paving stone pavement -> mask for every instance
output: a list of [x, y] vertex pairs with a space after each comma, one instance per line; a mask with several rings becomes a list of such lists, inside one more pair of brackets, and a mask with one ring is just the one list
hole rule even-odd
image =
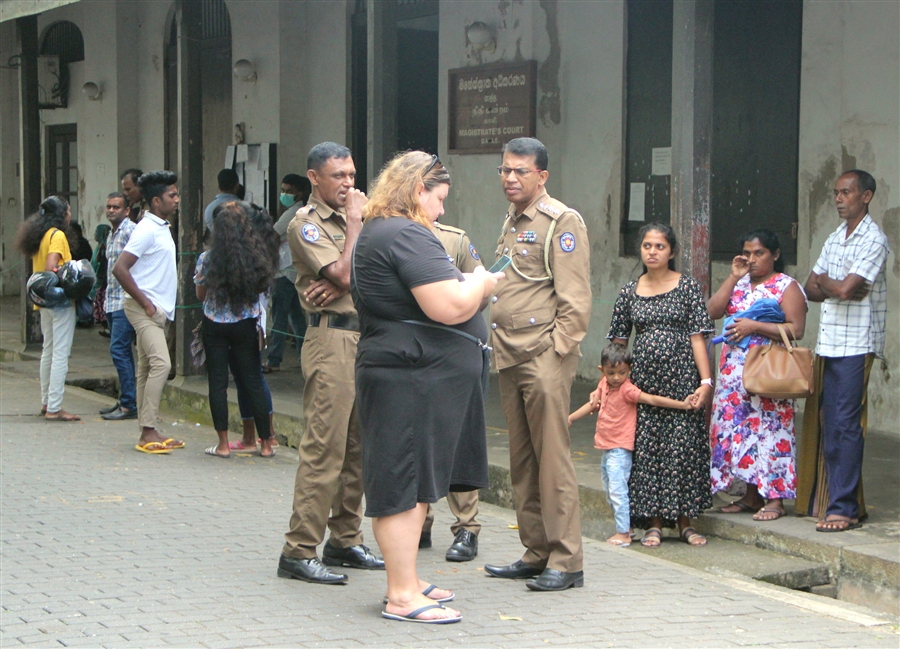
[[[272, 646], [333, 647], [584, 647], [661, 646], [899, 647], [898, 627], [848, 605], [728, 576], [707, 574], [585, 539], [586, 587], [559, 593], [532, 593], [520, 582], [487, 578], [482, 565], [516, 560], [522, 552], [511, 511], [483, 504], [479, 557], [471, 563], [453, 564], [443, 561], [451, 517], [444, 503], [438, 506], [434, 548], [419, 553], [420, 576], [455, 591], [463, 622], [444, 626], [399, 623], [381, 619], [384, 573], [351, 570], [348, 586], [323, 586], [276, 578], [275, 570], [291, 505], [297, 451], [283, 448], [273, 461], [243, 453], [228, 461], [205, 456], [202, 450], [216, 441], [213, 430], [164, 417], [161, 429], [187, 442], [187, 447], [162, 457], [135, 452], [136, 422], [105, 422], [94, 413], [112, 400], [68, 386], [64, 407], [83, 416], [80, 424], [50, 423], [37, 416], [39, 382], [0, 371], [0, 566], [0, 646], [195, 647], [214, 648]], [[366, 519], [366, 544], [378, 549]]]

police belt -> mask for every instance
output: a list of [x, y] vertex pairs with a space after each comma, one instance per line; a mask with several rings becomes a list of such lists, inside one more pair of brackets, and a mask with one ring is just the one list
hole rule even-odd
[[360, 331], [359, 318], [355, 315], [347, 315], [328, 313], [307, 313], [306, 315], [308, 326], [315, 327], [319, 326], [324, 317], [327, 321], [327, 327], [331, 328], [358, 332]]

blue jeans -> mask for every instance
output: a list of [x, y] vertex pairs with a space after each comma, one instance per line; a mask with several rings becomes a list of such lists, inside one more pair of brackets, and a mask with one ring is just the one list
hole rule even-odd
[[125, 315], [124, 309], [106, 313], [106, 317], [110, 332], [110, 354], [118, 375], [120, 387], [119, 405], [124, 409], [131, 410], [136, 409], [136, 390], [135, 365], [132, 350], [132, 344], [135, 334], [134, 328]]
[[632, 464], [632, 452], [622, 448], [616, 448], [605, 451], [601, 462], [601, 471], [602, 481], [607, 494], [608, 500], [614, 514], [617, 533], [628, 534], [631, 528], [629, 492], [628, 483], [631, 474]]
[[[278, 368], [283, 360], [285, 347], [287, 326], [289, 321], [295, 335], [302, 341], [306, 330], [306, 320], [299, 299], [296, 288], [291, 280], [285, 277], [279, 277], [274, 280], [272, 295], [272, 329], [268, 345], [268, 365]], [[298, 353], [299, 355], [301, 345], [297, 344]]]

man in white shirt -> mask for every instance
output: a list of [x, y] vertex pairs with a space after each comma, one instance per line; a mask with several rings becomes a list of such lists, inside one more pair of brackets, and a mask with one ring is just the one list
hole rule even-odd
[[[810, 301], [823, 303], [816, 350], [821, 379], [816, 395], [807, 401], [807, 418], [811, 423], [821, 411], [821, 433], [804, 425], [802, 451], [800, 470], [810, 475], [810, 454], [815, 448], [824, 460], [825, 475], [801, 481], [797, 505], [799, 511], [818, 516], [817, 532], [840, 532], [860, 527], [865, 514], [861, 496], [861, 475], [864, 441], [865, 398], [869, 374], [874, 357], [883, 357], [887, 306], [885, 271], [887, 257], [891, 251], [887, 238], [869, 214], [868, 209], [876, 188], [875, 178], [865, 171], [851, 170], [842, 174], [835, 183], [834, 194], [837, 211], [843, 222], [828, 238], [804, 288]], [[809, 488], [820, 494], [818, 499], [810, 497]]]
[[148, 209], [136, 227], [113, 269], [113, 274], [129, 297], [125, 301], [124, 312], [137, 333], [138, 366], [136, 374], [138, 411], [141, 434], [136, 450], [150, 454], [169, 453], [174, 448], [184, 448], [183, 442], [162, 436], [156, 428], [159, 406], [171, 364], [165, 333], [166, 322], [174, 320], [177, 289], [176, 256], [174, 242], [169, 230], [169, 220], [177, 214], [179, 203], [176, 174], [169, 171], [157, 171], [144, 174], [137, 180]]

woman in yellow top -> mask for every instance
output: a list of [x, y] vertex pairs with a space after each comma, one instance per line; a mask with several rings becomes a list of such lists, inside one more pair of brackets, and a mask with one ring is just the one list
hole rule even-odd
[[[62, 308], [40, 308], [43, 343], [40, 370], [42, 407], [40, 412], [47, 420], [60, 421], [77, 421], [81, 418], [63, 410], [62, 406], [69, 356], [73, 340], [76, 320], [74, 304], [68, 300]], [[32, 257], [33, 270], [37, 272], [43, 270], [55, 272], [60, 266], [72, 259], [66, 232], [71, 219], [71, 208], [65, 199], [51, 195], [42, 202], [37, 213], [29, 217], [20, 228], [17, 237], [17, 247], [22, 254]]]

